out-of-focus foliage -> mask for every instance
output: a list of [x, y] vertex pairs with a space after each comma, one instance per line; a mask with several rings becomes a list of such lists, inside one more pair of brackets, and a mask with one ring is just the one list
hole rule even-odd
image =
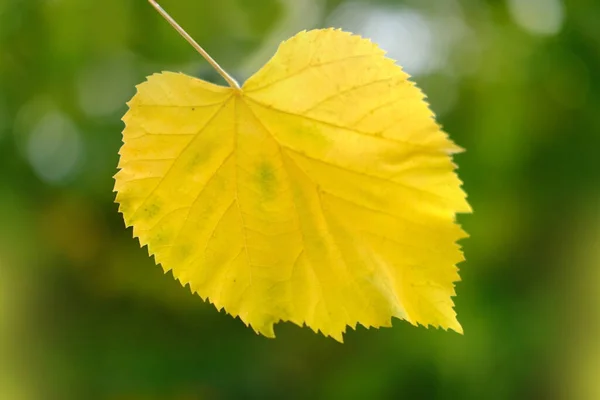
[[463, 243], [468, 262], [462, 263], [455, 305], [466, 335], [414, 328], [398, 321], [391, 330], [348, 332], [344, 346], [293, 326], [282, 324], [276, 341], [250, 334], [240, 321], [219, 313], [161, 273], [124, 228], [112, 192], [125, 104], [134, 94], [134, 86], [152, 72], [172, 69], [217, 82], [218, 76], [144, 1], [6, 0], [0, 2], [0, 372], [0, 398], [15, 399], [176, 399], [256, 397], [339, 398], [599, 398], [600, 350], [599, 252], [600, 234], [600, 117], [600, 3], [594, 0], [513, 0], [383, 1], [303, 0], [204, 1], [164, 0], [163, 5], [231, 74], [243, 81], [270, 57], [278, 43], [300, 29], [334, 25], [369, 37], [389, 51], [419, 82], [444, 128], [467, 152], [456, 159], [475, 214], [458, 218], [472, 237]]

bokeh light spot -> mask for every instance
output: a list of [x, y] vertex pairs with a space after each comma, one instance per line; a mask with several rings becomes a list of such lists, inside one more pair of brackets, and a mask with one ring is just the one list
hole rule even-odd
[[510, 13], [514, 21], [524, 29], [533, 34], [540, 35], [555, 35], [561, 30], [564, 18], [564, 9], [561, 0], [508, 0], [508, 5]]
[[50, 112], [40, 119], [30, 134], [27, 146], [27, 157], [36, 174], [47, 183], [55, 184], [65, 182], [75, 174], [77, 165], [82, 158], [83, 144], [80, 134], [72, 121], [66, 115], [56, 112]]
[[433, 33], [428, 20], [426, 16], [418, 11], [409, 8], [388, 6], [375, 6], [371, 4], [351, 3], [345, 3], [334, 12], [329, 23], [332, 26], [338, 26], [366, 37], [377, 43], [381, 48], [386, 49], [388, 56], [396, 60], [410, 75], [423, 75], [437, 69], [439, 62], [434, 46]]

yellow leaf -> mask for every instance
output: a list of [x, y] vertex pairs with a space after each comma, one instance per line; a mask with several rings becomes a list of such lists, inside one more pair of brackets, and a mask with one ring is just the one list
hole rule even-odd
[[391, 326], [391, 317], [461, 331], [453, 309], [454, 282], [460, 280], [455, 265], [464, 259], [456, 240], [467, 236], [455, 222], [456, 212], [471, 212], [450, 156], [459, 150], [438, 127], [421, 93], [400, 68], [370, 41], [336, 29], [304, 31], [282, 44], [273, 58], [238, 90], [215, 85], [183, 74], [167, 72], [149, 77], [128, 105], [115, 190], [127, 226], [163, 267], [195, 292], [266, 336], [274, 337], [273, 325], [279, 321], [293, 321], [341, 341], [347, 326]]

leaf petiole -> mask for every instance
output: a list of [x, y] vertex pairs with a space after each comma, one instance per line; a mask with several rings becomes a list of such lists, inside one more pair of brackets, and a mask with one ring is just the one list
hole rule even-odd
[[227, 82], [233, 89], [240, 90], [240, 87], [236, 80], [227, 73], [205, 50], [182, 28], [160, 5], [154, 0], [148, 0], [149, 2], [157, 11], [164, 18], [171, 24], [173, 28], [195, 48]]

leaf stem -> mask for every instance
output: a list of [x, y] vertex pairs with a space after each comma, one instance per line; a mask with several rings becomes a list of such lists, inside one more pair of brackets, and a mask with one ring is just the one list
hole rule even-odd
[[236, 80], [227, 73], [205, 50], [182, 28], [160, 5], [154, 0], [148, 0], [149, 2], [163, 18], [167, 20], [177, 32], [191, 44], [211, 65], [227, 82], [233, 89], [240, 90], [240, 87]]

